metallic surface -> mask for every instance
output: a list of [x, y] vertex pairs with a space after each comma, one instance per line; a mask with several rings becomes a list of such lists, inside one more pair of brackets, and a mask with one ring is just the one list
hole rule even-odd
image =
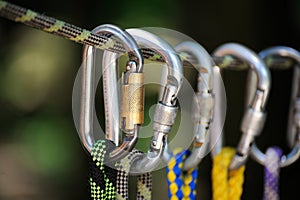
[[[260, 57], [265, 60], [269, 57], [274, 56], [278, 56], [293, 59], [299, 65], [294, 68], [293, 87], [292, 95], [291, 99], [289, 117], [287, 134], [288, 136], [289, 143], [292, 147], [291, 151], [288, 155], [282, 156], [280, 163], [280, 167], [285, 167], [295, 162], [299, 158], [300, 154], [300, 90], [299, 92], [300, 78], [299, 68], [300, 60], [300, 54], [298, 51], [288, 47], [280, 46], [269, 48], [259, 53]], [[257, 146], [254, 143], [251, 148], [251, 156], [258, 162], [263, 165], [265, 165], [266, 159], [266, 155], [259, 150]]]
[[108, 51], [104, 51], [103, 55], [102, 64], [103, 91], [104, 108], [105, 118], [105, 138], [113, 142], [116, 146], [120, 145], [122, 137], [120, 127], [120, 111], [119, 104], [120, 106], [119, 97], [119, 92], [117, 82], [117, 62], [119, 54]]
[[[206, 50], [202, 46], [195, 42], [187, 41], [179, 44], [175, 46], [175, 50], [179, 53], [186, 53], [187, 55], [186, 60], [190, 62], [198, 71], [198, 80], [196, 98], [193, 102], [196, 104], [194, 112], [194, 143], [193, 150], [190, 156], [185, 161], [183, 166], [183, 170], [188, 170], [198, 165], [203, 157], [203, 151], [202, 146], [205, 141], [209, 131], [210, 125], [212, 119], [214, 102], [214, 96], [212, 92], [213, 88], [213, 69], [214, 63], [212, 59]], [[197, 62], [193, 62], [194, 59]]]
[[214, 77], [213, 75], [214, 80], [213, 84], [215, 97], [214, 107], [213, 120], [211, 127], [210, 138], [210, 144], [209, 146], [211, 150], [211, 156], [214, 157], [220, 153], [222, 149], [224, 141], [224, 133], [223, 126], [225, 121], [226, 109], [225, 95], [226, 94], [222, 94], [223, 91], [225, 93], [225, 90], [223, 90], [223, 86], [221, 73], [221, 69], [218, 67], [214, 67], [213, 69]]
[[[82, 71], [83, 69], [82, 89], [80, 121], [80, 132], [82, 143], [89, 153], [94, 143], [95, 143], [93, 129], [93, 114], [94, 106], [95, 84], [95, 73], [93, 47], [89, 46], [84, 46], [83, 53], [83, 66]], [[98, 33], [112, 34], [120, 40], [123, 41], [126, 48], [130, 53], [130, 58], [134, 60], [138, 60], [137, 71], [142, 70], [143, 68], [143, 59], [141, 55], [137, 45], [132, 37], [127, 33], [121, 30], [117, 27], [112, 25], [100, 25], [92, 31], [97, 34]], [[132, 138], [136, 140], [138, 138]], [[131, 149], [135, 146], [132, 146]]]
[[[125, 131], [129, 131], [133, 130], [135, 125], [139, 124], [139, 125], [143, 124], [144, 120], [144, 74], [142, 73], [130, 73], [127, 84], [122, 84], [121, 113], [121, 121], [124, 125], [124, 127]], [[124, 79], [124, 76], [121, 78]]]
[[237, 151], [230, 165], [230, 169], [236, 169], [245, 163], [248, 157], [249, 151], [252, 143], [257, 135], [260, 134], [260, 130], [255, 127], [251, 127], [247, 126], [248, 121], [254, 124], [264, 124], [263, 117], [261, 117], [264, 113], [265, 106], [269, 95], [271, 80], [270, 73], [263, 60], [258, 57], [254, 52], [247, 48], [241, 45], [233, 43], [229, 43], [220, 46], [214, 51], [213, 55], [217, 56], [221, 56], [230, 55], [245, 62], [247, 62], [250, 69], [254, 71], [257, 77], [257, 83], [254, 97], [250, 100], [247, 106], [247, 110], [242, 120], [242, 135], [239, 143], [237, 149]]
[[[146, 155], [141, 156], [141, 158], [134, 162], [131, 168], [131, 173], [136, 174], [148, 172], [153, 170], [157, 167], [160, 162], [163, 151], [167, 143], [167, 139], [168, 131], [171, 130], [172, 125], [174, 125], [170, 123], [175, 120], [175, 112], [177, 109], [176, 105], [177, 95], [181, 87], [183, 74], [183, 69], [181, 61], [173, 48], [166, 42], [157, 36], [149, 32], [143, 30], [137, 29], [126, 29], [134, 38], [138, 44], [142, 48], [146, 47], [149, 48], [154, 49], [162, 55], [168, 68], [168, 70], [163, 92], [161, 98], [158, 102], [154, 115], [163, 114], [167, 114], [163, 121], [167, 123], [162, 124], [154, 118], [153, 126], [154, 130], [151, 142], [150, 147]], [[161, 109], [165, 111], [170, 110], [166, 113], [161, 113]]]

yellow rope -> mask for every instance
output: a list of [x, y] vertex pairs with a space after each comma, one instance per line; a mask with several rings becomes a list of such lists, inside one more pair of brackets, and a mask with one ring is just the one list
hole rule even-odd
[[236, 170], [229, 171], [229, 166], [233, 156], [235, 152], [234, 149], [229, 147], [226, 147], [222, 149], [222, 151], [213, 159], [212, 180], [213, 200], [239, 200], [241, 197], [243, 188], [244, 176], [245, 166], [243, 166]]

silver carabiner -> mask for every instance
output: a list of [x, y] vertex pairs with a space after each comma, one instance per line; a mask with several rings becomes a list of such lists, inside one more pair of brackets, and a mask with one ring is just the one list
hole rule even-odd
[[230, 169], [236, 169], [245, 163], [248, 156], [251, 145], [255, 137], [261, 133], [264, 124], [265, 118], [265, 107], [269, 94], [271, 80], [270, 73], [264, 62], [251, 50], [239, 44], [233, 43], [229, 43], [221, 46], [216, 49], [213, 54], [215, 56], [222, 56], [229, 55], [241, 60], [249, 64], [248, 66], [256, 73], [257, 79], [256, 91], [254, 96], [247, 106], [247, 109], [243, 117], [241, 126], [242, 136], [238, 145], [236, 153], [230, 165]]
[[[212, 116], [214, 103], [213, 86], [213, 66], [215, 66], [214, 62], [211, 57], [205, 49], [199, 44], [195, 42], [187, 41], [179, 44], [175, 46], [175, 49], [179, 54], [183, 53], [188, 55], [185, 58], [185, 60], [191, 63], [198, 71], [198, 81], [196, 99], [194, 99], [195, 106], [193, 121], [194, 119], [194, 139], [193, 150], [189, 157], [185, 161], [182, 169], [186, 171], [198, 165], [202, 158], [203, 148], [201, 148], [205, 141], [208, 134], [210, 128], [210, 124], [212, 120]], [[195, 60], [196, 57], [196, 62], [192, 62]]]
[[[83, 73], [81, 97], [81, 104], [80, 121], [79, 126], [80, 137], [85, 148], [89, 153], [95, 142], [93, 130], [93, 125], [94, 98], [93, 93], [95, 90], [95, 78], [94, 56], [95, 48], [91, 46], [86, 46], [85, 44], [83, 51]], [[124, 75], [125, 76], [123, 84], [124, 85], [128, 84], [131, 74], [142, 74], [143, 66], [143, 58], [137, 44], [131, 35], [115, 26], [111, 25], [102, 25], [97, 27], [93, 31], [93, 33], [100, 33], [104, 34], [113, 35], [110, 37], [115, 37], [122, 42], [125, 48], [128, 53], [129, 58]], [[115, 153], [112, 154], [112, 157], [116, 157], [122, 149], [123, 150], [130, 151], [134, 146], [137, 140], [137, 136], [139, 129], [140, 123], [134, 125], [133, 130], [127, 130], [124, 141], [121, 146], [116, 149]], [[112, 44], [114, 40], [109, 40], [107, 44], [108, 45]], [[139, 85], [143, 86], [143, 82]], [[143, 113], [143, 109], [142, 111], [138, 110]], [[139, 103], [141, 104], [141, 100]], [[139, 108], [142, 106], [138, 106]]]
[[102, 69], [103, 91], [104, 110], [105, 116], [105, 138], [113, 142], [117, 146], [119, 146], [122, 138], [120, 127], [120, 107], [118, 87], [117, 80], [117, 62], [119, 55], [115, 53], [108, 51], [104, 51], [102, 58]]
[[148, 152], [135, 161], [131, 166], [131, 174], [138, 174], [152, 171], [158, 165], [161, 160], [161, 156], [167, 143], [167, 138], [168, 134], [171, 130], [176, 118], [178, 108], [176, 105], [177, 100], [177, 96], [182, 84], [183, 70], [182, 64], [174, 49], [166, 42], [157, 36], [149, 32], [139, 29], [126, 29], [131, 34], [141, 48], [151, 49], [161, 55], [165, 62], [167, 66], [168, 72], [167, 70], [166, 84], [164, 87], [163, 93], [160, 100], [158, 102], [155, 109], [153, 121], [153, 128], [154, 130], [150, 146]]
[[[288, 124], [288, 134], [289, 138], [293, 138], [292, 142], [293, 148], [289, 154], [281, 157], [280, 167], [284, 167], [288, 166], [293, 163], [299, 158], [300, 154], [300, 93], [299, 89], [300, 81], [300, 70], [299, 66], [295, 66], [294, 70], [293, 85], [293, 94], [291, 99], [290, 112]], [[290, 58], [297, 62], [297, 64], [300, 64], [300, 52], [294, 49], [288, 47], [280, 46], [269, 48], [260, 52], [259, 55], [264, 60], [270, 57], [274, 56], [278, 56], [286, 58]], [[251, 148], [251, 154], [252, 158], [256, 160], [259, 164], [265, 165], [266, 159], [266, 155], [259, 150], [257, 146], [254, 143]]]

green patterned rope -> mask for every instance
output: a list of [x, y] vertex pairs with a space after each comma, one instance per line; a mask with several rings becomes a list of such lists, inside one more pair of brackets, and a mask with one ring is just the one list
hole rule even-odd
[[[108, 50], [113, 52], [122, 54], [126, 52], [123, 46], [120, 42], [115, 40], [112, 36], [103, 34], [94, 34], [90, 31], [71, 24], [65, 22], [36, 12], [10, 3], [5, 1], [0, 1], [0, 16], [13, 21], [25, 24], [26, 25], [43, 31], [48, 33], [57, 35], [65, 38], [74, 42], [89, 45], [104, 50]], [[216, 64], [222, 68], [238, 70], [243, 70], [248, 69], [247, 65], [243, 62], [227, 55], [226, 57], [213, 57]], [[280, 69], [284, 69], [292, 67], [295, 63], [288, 59], [276, 58], [270, 58], [267, 63], [273, 68]], [[144, 59], [153, 61], [164, 62], [163, 57], [157, 52], [153, 49], [149, 48], [143, 48], [141, 49]], [[189, 63], [185, 58], [186, 55], [180, 53], [180, 57], [187, 66]]]

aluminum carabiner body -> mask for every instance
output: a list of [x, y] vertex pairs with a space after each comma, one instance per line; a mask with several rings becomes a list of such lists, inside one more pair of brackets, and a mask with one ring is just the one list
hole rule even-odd
[[176, 104], [177, 100], [177, 96], [182, 84], [183, 71], [183, 67], [180, 59], [173, 48], [166, 42], [162, 39], [155, 35], [147, 31], [139, 29], [126, 29], [133, 37], [137, 42], [140, 48], [151, 49], [157, 52], [164, 60], [168, 70], [166, 80], [162, 81], [165, 83], [162, 95], [156, 106], [153, 119], [153, 134], [148, 152], [135, 161], [131, 166], [130, 174], [139, 174], [151, 171], [155, 169], [160, 162], [162, 154], [164, 151], [165, 146], [167, 146], [167, 138], [168, 134], [171, 130], [176, 118], [178, 108]]
[[[290, 110], [289, 117], [287, 134], [291, 141], [292, 149], [288, 155], [282, 156], [280, 164], [281, 167], [286, 167], [293, 163], [299, 158], [300, 154], [300, 93], [299, 89], [300, 83], [300, 70], [299, 66], [300, 62], [300, 52], [294, 49], [288, 47], [282, 46], [278, 46], [276, 47], [272, 47], [262, 51], [259, 54], [260, 57], [265, 60], [271, 57], [277, 56], [285, 58], [290, 58], [295, 61], [298, 66], [294, 66], [293, 89], [292, 96], [290, 106]], [[259, 164], [265, 165], [266, 159], [266, 155], [258, 149], [258, 148], [254, 143], [251, 148], [251, 154], [252, 158], [256, 160]]]
[[[94, 67], [95, 59], [95, 53], [96, 49], [94, 47], [85, 45], [83, 51], [83, 76], [82, 81], [81, 102], [80, 121], [79, 126], [80, 138], [85, 148], [89, 153], [95, 142], [93, 128], [94, 121], [93, 116], [94, 112], [94, 92], [96, 87], [95, 66]], [[131, 74], [141, 74], [143, 69], [143, 58], [137, 44], [131, 35], [115, 26], [111, 25], [103, 25], [96, 27], [93, 31], [93, 33], [99, 33], [111, 35], [111, 37], [115, 37], [122, 42], [125, 48], [128, 53], [129, 60], [126, 67], [126, 72], [124, 73], [126, 77], [123, 85], [128, 84], [130, 79]], [[133, 131], [126, 129], [126, 133], [125, 138], [121, 146], [115, 150], [115, 153], [111, 156], [116, 157], [118, 151], [123, 150], [129, 151], [134, 147], [137, 140], [137, 136], [141, 122], [134, 125]], [[140, 108], [139, 113], [143, 113], [143, 97], [138, 103], [140, 104], [135, 106]], [[143, 82], [138, 84], [143, 87]], [[139, 96], [143, 96], [143, 93], [141, 94], [139, 93]], [[109, 41], [107, 45], [111, 45]], [[127, 101], [127, 106], [129, 103]], [[138, 91], [143, 92], [143, 88], [142, 91]]]
[[241, 60], [247, 63], [250, 69], [254, 71], [257, 77], [257, 84], [255, 89], [255, 93], [254, 97], [250, 100], [245, 112], [242, 120], [241, 127], [242, 135], [238, 145], [236, 153], [230, 165], [230, 169], [236, 169], [245, 163], [248, 157], [251, 145], [255, 137], [261, 133], [264, 124], [265, 118], [265, 106], [269, 95], [271, 80], [270, 73], [268, 69], [263, 60], [258, 57], [254, 52], [247, 48], [239, 44], [233, 43], [230, 43], [219, 46], [214, 52], [213, 55], [218, 57], [229, 55]]
[[194, 132], [194, 137], [193, 150], [191, 154], [185, 161], [182, 169], [186, 171], [198, 165], [203, 157], [203, 145], [210, 129], [210, 124], [212, 120], [213, 108], [214, 103], [213, 86], [213, 68], [215, 65], [211, 57], [207, 51], [199, 44], [195, 42], [189, 41], [185, 41], [175, 46], [175, 49], [179, 54], [186, 53], [185, 60], [191, 63], [193, 67], [197, 69], [198, 73], [198, 81], [197, 88], [196, 99], [194, 99], [195, 109], [193, 112]]

